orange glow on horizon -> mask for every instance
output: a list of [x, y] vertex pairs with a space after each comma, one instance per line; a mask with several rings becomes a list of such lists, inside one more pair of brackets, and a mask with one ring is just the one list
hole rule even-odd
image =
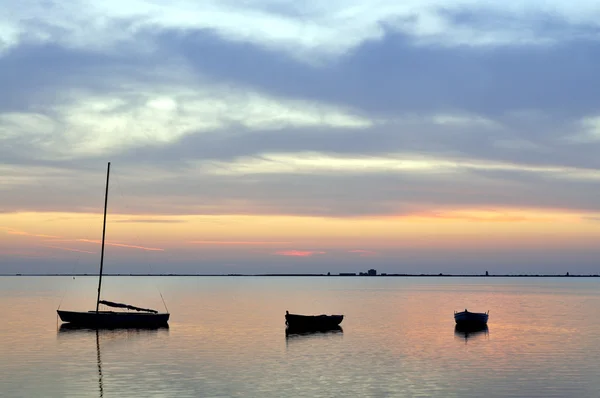
[[[108, 216], [106, 245], [148, 251], [170, 251], [172, 255], [192, 258], [200, 252], [205, 257], [233, 256], [242, 259], [249, 255], [302, 257], [327, 253], [331, 256], [388, 256], [403, 250], [435, 250], [479, 252], [520, 249], [524, 250], [569, 249], [574, 250], [595, 248], [600, 237], [600, 222], [594, 220], [595, 214], [552, 211], [501, 209], [474, 209], [387, 216], [332, 218], [310, 216], [260, 215], [189, 215], [170, 216], [118, 214]], [[5, 233], [0, 242], [0, 253], [17, 249], [25, 252], [29, 249], [69, 241], [68, 248], [74, 251], [91, 252], [85, 245], [101, 243], [102, 215], [86, 213], [29, 213], [0, 213], [0, 234]], [[132, 220], [132, 216], [169, 222], [136, 223], [119, 221]], [[262, 246], [284, 246], [275, 253], [268, 250], [256, 252]]]

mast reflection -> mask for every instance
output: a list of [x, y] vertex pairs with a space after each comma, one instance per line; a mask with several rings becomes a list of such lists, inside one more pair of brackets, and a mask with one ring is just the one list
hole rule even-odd
[[99, 389], [100, 397], [102, 398], [103, 396], [103, 390], [102, 369], [102, 365], [100, 352], [99, 337], [99, 330], [96, 329], [96, 334], [95, 332], [96, 338], [97, 360], [99, 383]]

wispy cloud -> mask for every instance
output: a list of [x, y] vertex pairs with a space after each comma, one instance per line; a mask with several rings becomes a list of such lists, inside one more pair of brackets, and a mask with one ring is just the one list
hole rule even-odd
[[223, 246], [221, 245], [228, 246], [261, 246], [284, 245], [290, 244], [293, 242], [285, 241], [220, 241], [205, 240], [201, 241], [191, 241], [187, 243], [198, 245], [208, 245]]
[[[127, 248], [139, 249], [149, 251], [164, 251], [164, 249], [160, 248], [146, 247], [142, 246], [125, 244], [121, 243], [107, 242], [105, 240], [105, 245], [112, 246]], [[76, 239], [73, 241], [88, 243], [101, 244], [101, 240], [80, 239]]]
[[518, 213], [502, 211], [491, 211], [468, 211], [467, 212], [453, 211], [444, 213], [440, 212], [428, 212], [421, 214], [416, 214], [415, 217], [430, 218], [444, 220], [454, 221], [458, 220], [462, 221], [494, 223], [508, 223], [533, 222], [543, 222], [547, 223], [556, 222], [559, 218], [558, 216], [544, 215], [537, 215], [531, 212], [522, 212]]
[[31, 233], [24, 231], [14, 229], [5, 227], [0, 227], [1, 228], [5, 230], [7, 234], [14, 235], [33, 237], [46, 238], [60, 238], [59, 236], [40, 234]]
[[41, 245], [44, 247], [62, 250], [74, 252], [84, 253], [93, 254], [97, 254], [94, 252], [88, 251], [71, 248], [62, 247], [58, 246], [45, 245]]
[[[363, 129], [372, 126], [372, 121], [360, 115], [355, 115], [352, 110], [314, 100], [286, 100], [263, 93], [206, 83], [193, 89], [187, 88], [188, 83], [184, 80], [178, 84], [162, 84], [128, 83], [119, 93], [102, 95], [81, 89], [74, 91], [47, 110], [52, 116], [28, 112], [15, 112], [0, 114], [0, 136], [33, 138], [58, 157], [93, 156], [106, 151], [150, 145], [166, 145], [193, 134], [228, 130], [239, 126], [250, 132], [294, 128], [340, 127], [354, 129]], [[77, 145], [67, 152], [61, 143], [65, 140]], [[188, 79], [195, 79], [188, 72]], [[186, 74], [185, 70], [177, 73]]]
[[156, 218], [158, 219], [125, 219], [117, 220], [114, 222], [121, 223], [151, 223], [149, 224], [155, 223], [159, 224], [163, 223], [168, 224], [184, 223], [188, 221], [184, 220], [176, 219], [160, 219]]
[[299, 153], [295, 154], [266, 154], [258, 158], [238, 159], [228, 164], [222, 163], [211, 165], [207, 171], [217, 174], [260, 174], [275, 173], [280, 174], [289, 173], [348, 172], [379, 173], [383, 172], [440, 173], [455, 173], [473, 170], [547, 174], [550, 177], [570, 179], [595, 180], [600, 180], [600, 170], [595, 168], [585, 168], [545, 165], [517, 164], [513, 163], [474, 159], [434, 157], [425, 155], [409, 154], [393, 154], [385, 156], [364, 156], [360, 157], [344, 156], [332, 156], [327, 154], [311, 153]]
[[600, 215], [596, 216], [588, 216], [582, 217], [582, 220], [597, 222], [600, 222]]

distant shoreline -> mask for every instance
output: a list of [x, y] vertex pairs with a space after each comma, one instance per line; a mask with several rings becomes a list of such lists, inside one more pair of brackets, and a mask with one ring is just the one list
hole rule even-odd
[[[546, 278], [550, 277], [571, 278], [598, 278], [600, 275], [596, 274], [585, 275], [545, 274], [501, 274], [495, 275], [491, 274], [487, 275], [483, 274], [390, 274], [368, 275], [344, 275], [334, 274], [330, 275], [324, 274], [146, 274], [110, 273], [102, 276], [124, 276], [139, 277], [143, 276], [180, 277], [272, 277], [306, 277], [347, 278], [356, 277], [365, 278], [398, 277], [458, 277], [481, 278]], [[82, 277], [86, 276], [93, 277], [97, 277], [97, 274], [57, 274], [0, 274], [0, 276], [73, 276]]]

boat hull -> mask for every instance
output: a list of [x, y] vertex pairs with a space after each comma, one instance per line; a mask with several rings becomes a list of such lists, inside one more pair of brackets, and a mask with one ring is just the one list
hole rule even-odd
[[457, 325], [468, 327], [466, 326], [475, 326], [486, 325], [488, 321], [488, 314], [484, 313], [477, 313], [462, 311], [464, 312], [455, 313], [454, 318]]
[[146, 327], [155, 327], [167, 325], [169, 320], [170, 314], [166, 313], [133, 313], [123, 312], [101, 311], [97, 312], [93, 311], [85, 312], [56, 310], [62, 321], [75, 325], [96, 328], [101, 328]]
[[344, 317], [343, 315], [320, 315], [314, 316], [306, 315], [286, 314], [285, 317], [288, 328], [294, 330], [304, 330], [308, 331], [313, 330], [317, 331], [320, 330], [328, 330], [338, 328]]

